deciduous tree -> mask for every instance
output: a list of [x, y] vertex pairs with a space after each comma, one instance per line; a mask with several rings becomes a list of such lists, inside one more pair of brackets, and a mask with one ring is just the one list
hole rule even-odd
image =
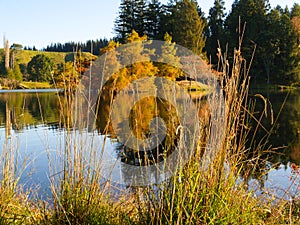
[[[182, 71], [181, 70], [182, 66], [180, 62], [180, 57], [176, 56], [177, 50], [175, 43], [172, 43], [172, 38], [167, 32], [164, 37], [164, 43], [161, 50], [161, 54], [157, 61], [163, 62], [165, 63], [159, 63], [158, 65], [159, 71], [159, 75], [163, 77], [168, 77], [174, 79], [181, 76], [182, 75]], [[171, 64], [173, 65], [175, 66], [171, 66]]]
[[28, 72], [30, 76], [29, 79], [33, 81], [49, 82], [52, 78], [51, 73], [52, 73], [54, 64], [53, 63], [50, 58], [43, 54], [39, 54], [35, 56], [34, 56], [28, 64], [27, 69]]

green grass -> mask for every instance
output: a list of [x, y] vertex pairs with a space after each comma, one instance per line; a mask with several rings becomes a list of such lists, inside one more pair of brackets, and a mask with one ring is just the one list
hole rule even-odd
[[[68, 53], [60, 52], [47, 52], [41, 51], [23, 50], [19, 50], [15, 52], [15, 57], [18, 64], [23, 64], [27, 65], [30, 60], [35, 56], [39, 54], [43, 54], [47, 56], [56, 64], [63, 63], [67, 54]], [[4, 54], [4, 50], [2, 49], [0, 49], [0, 55], [3, 56]]]
[[52, 84], [51, 86], [48, 82], [21, 82], [20, 85], [22, 88], [27, 89], [47, 89], [52, 88]]

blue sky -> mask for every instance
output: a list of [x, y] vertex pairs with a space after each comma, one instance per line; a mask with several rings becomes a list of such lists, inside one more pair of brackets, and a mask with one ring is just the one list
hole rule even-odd
[[[5, 35], [11, 44], [18, 43], [24, 46], [35, 46], [40, 49], [52, 43], [64, 43], [70, 41], [80, 41], [84, 42], [90, 39], [96, 39], [105, 37], [109, 38], [114, 36], [113, 29], [114, 21], [118, 14], [118, 8], [121, 0], [43, 0], [0, 0], [0, 36]], [[274, 7], [279, 4], [283, 7], [287, 4], [290, 9], [295, 2], [300, 3], [299, 0], [270, 0], [271, 6]], [[198, 0], [199, 5], [207, 15], [210, 7], [212, 7], [214, 0]], [[230, 10], [233, 0], [225, 0], [227, 10]], [[4, 47], [2, 41], [0, 41], [0, 48]], [[162, 2], [167, 2], [167, 0], [163, 0]]]

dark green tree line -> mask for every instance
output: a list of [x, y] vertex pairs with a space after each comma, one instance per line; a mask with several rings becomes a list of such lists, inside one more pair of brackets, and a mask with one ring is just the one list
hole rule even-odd
[[203, 19], [198, 15], [199, 8], [195, 0], [191, 0], [171, 1], [166, 5], [161, 6], [160, 2], [156, 0], [149, 1], [131, 0], [123, 0], [120, 6], [119, 15], [115, 22], [115, 31], [118, 39], [122, 44], [134, 29], [140, 36], [147, 35], [149, 39], [156, 39], [163, 40], [165, 34], [169, 33], [173, 38], [176, 43], [188, 48], [200, 55], [205, 45], [205, 39], [203, 35], [204, 25]]
[[100, 55], [100, 49], [103, 48], [108, 45], [108, 40], [104, 38], [104, 39], [91, 40], [84, 42], [86, 43], [68, 42], [63, 44], [59, 43], [53, 43], [44, 48], [43, 51], [54, 52], [72, 52], [79, 51], [86, 52], [90, 52], [95, 55]]
[[[299, 49], [297, 46], [297, 36], [292, 21], [289, 10], [278, 7], [271, 9], [270, 5], [268, 0], [236, 0], [232, 6], [232, 10], [225, 20], [225, 24], [224, 28], [226, 33], [226, 41], [229, 45], [229, 53], [233, 52], [233, 48], [239, 44], [239, 38], [242, 34], [244, 36], [242, 44], [243, 55], [248, 63], [250, 63], [254, 49], [255, 51], [255, 56], [250, 74], [256, 82], [267, 84], [273, 83], [286, 84], [288, 85], [297, 83], [300, 71], [299, 64], [300, 60], [299, 55]], [[243, 32], [245, 27], [245, 32]]]

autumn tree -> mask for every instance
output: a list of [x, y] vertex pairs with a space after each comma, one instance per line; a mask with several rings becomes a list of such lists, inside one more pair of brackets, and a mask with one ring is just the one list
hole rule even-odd
[[102, 70], [109, 79], [104, 87], [113, 90], [119, 91], [120, 90], [127, 85], [130, 81], [129, 77], [128, 76], [128, 71], [126, 67], [122, 67], [121, 62], [120, 64], [118, 57], [119, 57], [119, 53], [116, 49], [121, 45], [113, 40], [109, 42], [108, 46], [105, 47], [100, 50], [101, 54], [105, 54], [105, 57], [103, 65], [104, 66], [103, 70]]
[[174, 78], [180, 77], [182, 74], [181, 68], [182, 66], [180, 62], [180, 57], [176, 55], [177, 51], [177, 49], [175, 43], [172, 43], [172, 38], [167, 32], [164, 36], [164, 44], [162, 45], [161, 54], [159, 58], [158, 59], [159, 62], [164, 62], [158, 64], [159, 74], [159, 76], [164, 77], [168, 77], [174, 80], [176, 79]]
[[[150, 55], [154, 53], [149, 50], [145, 46], [147, 40], [147, 36], [146, 35], [140, 36], [139, 35], [134, 29], [131, 34], [127, 36], [126, 43], [128, 44], [126, 48], [122, 53], [121, 57], [122, 59], [122, 63], [127, 66], [128, 71], [128, 75], [131, 79], [132, 80], [138, 79], [145, 76], [153, 76], [157, 73], [157, 69], [150, 60]], [[133, 59], [138, 60], [138, 62], [133, 63]], [[148, 44], [150, 43], [149, 41]]]
[[80, 78], [78, 71], [75, 70], [74, 62], [69, 61], [59, 65], [57, 67], [54, 74], [54, 82], [56, 87], [61, 88], [68, 90], [72, 89], [78, 85], [79, 81], [79, 76]]
[[107, 71], [108, 74], [112, 74], [114, 71], [118, 71], [119, 70], [121, 66], [119, 61], [118, 60], [118, 53], [115, 49], [120, 45], [119, 43], [112, 40], [111, 40], [106, 47], [100, 49], [100, 51], [101, 55], [105, 54], [105, 62], [104, 66], [105, 66], [104, 70]]
[[[295, 3], [292, 9], [291, 10], [291, 17], [294, 29], [294, 30], [298, 36], [298, 43], [300, 49], [300, 47], [300, 4]], [[299, 48], [299, 52], [300, 50]]]

